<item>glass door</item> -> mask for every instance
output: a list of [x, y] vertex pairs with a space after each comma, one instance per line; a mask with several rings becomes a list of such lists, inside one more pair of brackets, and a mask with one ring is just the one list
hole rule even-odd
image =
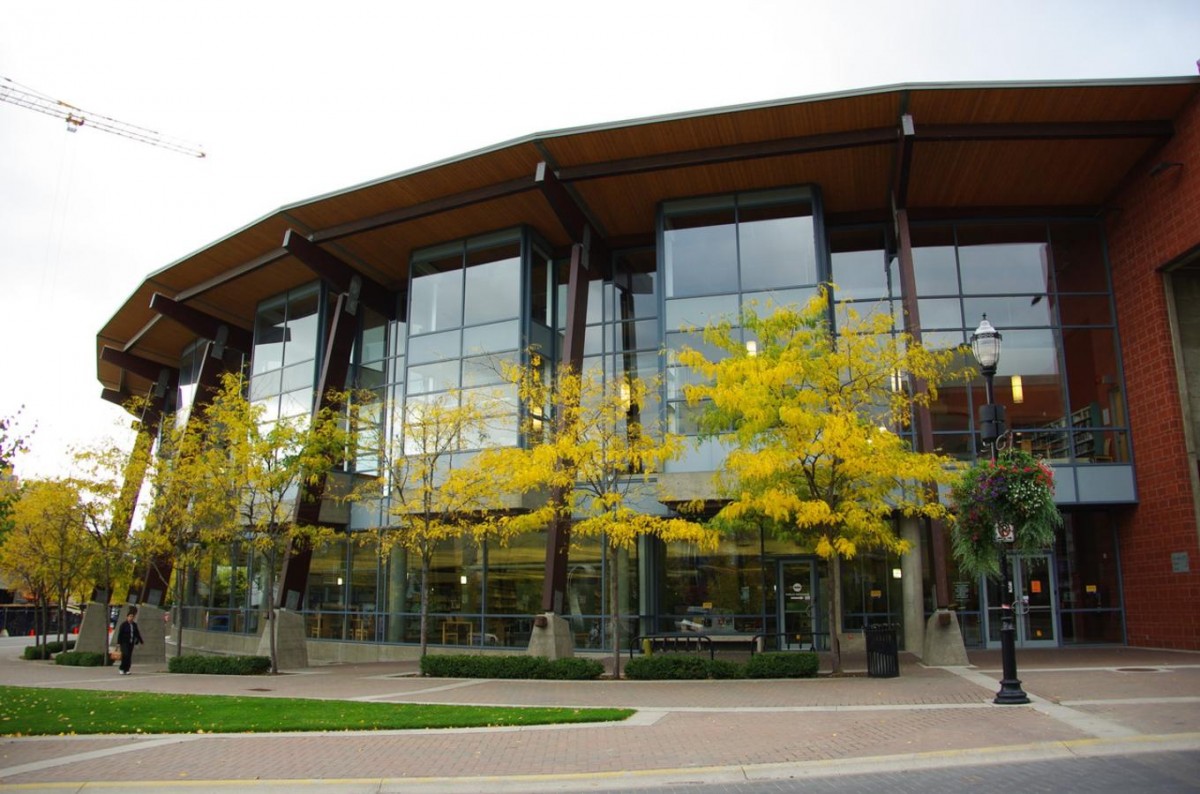
[[783, 559], [778, 562], [777, 582], [779, 626], [781, 633], [779, 648], [786, 650], [814, 650], [817, 646], [814, 635], [819, 631], [819, 617], [815, 563], [811, 558]]
[[1019, 597], [1017, 603], [1017, 619], [1018, 639], [1025, 647], [1048, 646], [1058, 646], [1056, 605], [1057, 601], [1054, 597], [1053, 569], [1049, 555], [1036, 555], [1018, 558], [1019, 577], [1014, 583]]
[[[1010, 556], [1009, 561], [1013, 587], [1016, 635], [1016, 647], [1056, 647], [1058, 643], [1056, 586], [1051, 556], [1047, 553], [1022, 556]], [[1007, 602], [1008, 598], [1001, 599], [1002, 582], [988, 580], [986, 589], [988, 628], [988, 647], [1000, 647], [1001, 604]]]

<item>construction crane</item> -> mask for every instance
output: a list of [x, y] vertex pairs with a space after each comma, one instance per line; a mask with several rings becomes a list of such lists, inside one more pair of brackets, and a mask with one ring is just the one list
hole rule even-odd
[[167, 136], [152, 130], [124, 122], [99, 114], [90, 112], [53, 98], [0, 75], [0, 101], [6, 102], [64, 120], [69, 132], [76, 132], [85, 125], [110, 133], [198, 158], [205, 158], [205, 152], [197, 145]]

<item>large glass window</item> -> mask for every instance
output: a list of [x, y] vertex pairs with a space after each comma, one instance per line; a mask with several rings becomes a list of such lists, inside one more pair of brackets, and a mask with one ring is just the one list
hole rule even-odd
[[495, 426], [491, 439], [503, 445], [516, 439], [517, 407], [511, 400], [481, 392], [480, 388], [500, 384], [503, 364], [517, 360], [522, 341], [520, 322], [522, 298], [521, 237], [518, 230], [441, 246], [416, 253], [413, 258], [408, 317], [407, 371], [403, 379], [409, 405], [418, 394], [425, 401], [441, 401], [445, 393], [465, 389], [488, 399], [490, 405], [504, 405], [504, 415], [490, 417]]
[[755, 292], [816, 284], [820, 280], [811, 200], [807, 191], [796, 190], [669, 202], [663, 208], [663, 263], [667, 299], [693, 296]]
[[685, 404], [681, 388], [690, 376], [676, 361], [682, 345], [696, 347], [698, 334], [705, 326], [722, 320], [735, 321], [742, 309], [766, 310], [768, 306], [804, 305], [827, 272], [816, 246], [816, 228], [811, 191], [801, 188], [668, 202], [662, 208], [662, 265], [665, 283], [665, 308], [667, 404], [668, 429], [675, 433], [696, 434], [699, 408]]
[[320, 284], [315, 283], [291, 290], [260, 305], [256, 313], [250, 391], [251, 401], [262, 408], [264, 421], [272, 421], [280, 417], [309, 415], [313, 408], [313, 392], [320, 339], [321, 293]]
[[[1095, 223], [1011, 223], [914, 226], [911, 233], [923, 342], [936, 348], [963, 346], [984, 316], [1003, 334], [1003, 350], [995, 382], [997, 399], [1005, 405], [1015, 443], [1047, 460], [1106, 463], [1129, 461], [1124, 403], [1117, 363], [1117, 342], [1100, 230]], [[939, 449], [963, 457], [975, 455], [973, 414], [984, 401], [982, 377], [966, 390], [948, 383], [931, 410]], [[833, 252], [835, 268], [844, 255]]]
[[659, 585], [660, 614], [656, 631], [681, 631], [700, 626], [709, 631], [715, 630], [754, 633], [774, 630], [775, 577], [773, 560], [764, 561], [759, 531], [747, 529], [723, 540], [715, 552], [701, 552], [691, 544], [667, 544], [663, 548]]
[[714, 208], [692, 205], [697, 211], [667, 218], [664, 228], [664, 258], [668, 297], [672, 298], [719, 293], [734, 293], [738, 290], [736, 221], [731, 199], [725, 201], [728, 207]]

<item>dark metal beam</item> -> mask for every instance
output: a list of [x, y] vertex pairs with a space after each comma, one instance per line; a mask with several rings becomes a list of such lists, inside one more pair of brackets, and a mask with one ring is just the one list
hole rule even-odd
[[[338, 295], [329, 326], [326, 345], [313, 408], [314, 414], [320, 409], [330, 407], [330, 392], [345, 391], [349, 385], [350, 354], [361, 323], [361, 315], [350, 311], [351, 297], [344, 292]], [[296, 543], [290, 548], [282, 566], [278, 599], [275, 606], [279, 608], [298, 609], [305, 593], [312, 560], [312, 549], [308, 545]], [[327, 478], [323, 477], [314, 482], [306, 481], [302, 487], [296, 513], [296, 523], [303, 525], [319, 525], [320, 511], [327, 484]]]
[[519, 178], [466, 191], [320, 230], [311, 235], [310, 239], [316, 243], [323, 243], [413, 220], [439, 213], [462, 208], [476, 204], [525, 192], [534, 188], [535, 184], [531, 177]]
[[[212, 340], [203, 345], [197, 377], [196, 386], [193, 392], [187, 420], [189, 427], [203, 421], [204, 410], [211, 404], [220, 388], [223, 374], [230, 370], [229, 363], [218, 354], [218, 345]], [[165, 602], [174, 564], [174, 552], [165, 552], [152, 556], [142, 580], [139, 602], [160, 606]]]
[[[357, 271], [338, 257], [314, 243], [293, 228], [284, 232], [283, 247], [334, 289], [338, 293], [352, 293], [358, 301], [388, 318], [394, 318], [396, 310], [396, 297], [394, 293], [369, 277]], [[357, 279], [358, 287], [353, 286]], [[349, 311], [355, 311], [352, 305]]]
[[911, 160], [913, 143], [915, 135], [913, 119], [910, 114], [904, 114], [900, 121], [900, 135], [894, 157], [892, 184], [892, 195], [896, 206], [902, 208], [907, 206], [907, 193], [911, 168]]
[[[894, 218], [897, 243], [898, 270], [902, 297], [904, 330], [919, 344], [923, 338], [915, 282], [915, 269], [907, 211], [900, 206], [894, 210]], [[935, 584], [935, 606], [941, 610], [950, 605], [945, 549], [946, 544], [942, 521], [935, 520], [930, 522], [931, 542]], [[917, 429], [917, 450], [924, 453], [935, 453], [930, 410], [927, 403], [918, 403], [914, 410]], [[925, 380], [910, 376], [910, 384], [914, 394], [923, 395], [928, 392], [928, 384]], [[928, 483], [927, 488], [931, 494], [931, 498], [936, 498], [937, 490], [936, 484]]]
[[578, 243], [587, 242], [590, 248], [590, 260], [598, 262], [607, 262], [610, 257], [608, 245], [581, 205], [560, 180], [546, 162], [540, 162], [537, 167], [534, 180], [564, 229], [572, 241]]
[[253, 337], [252, 332], [242, 327], [233, 325], [211, 315], [179, 302], [160, 293], [154, 293], [150, 302], [150, 308], [158, 313], [175, 321], [201, 338], [217, 341], [224, 339], [224, 344], [243, 353], [251, 353]]
[[102, 399], [125, 409], [132, 397], [127, 391], [104, 388], [101, 394]]
[[[569, 488], [555, 487], [549, 498], [558, 507], [548, 529], [542, 600], [542, 610], [547, 613], [564, 614], [569, 557], [570, 535], [572, 523], [569, 506]], [[582, 377], [583, 347], [588, 297], [588, 248], [583, 244], [573, 246], [568, 273], [567, 322], [563, 360], [575, 375]], [[560, 422], [565, 412], [561, 404], [558, 408]]]
[[173, 367], [113, 348], [105, 346], [102, 350], [100, 356], [101, 360], [115, 365], [127, 371], [153, 381], [158, 381], [164, 370], [174, 379], [178, 379], [178, 367]]

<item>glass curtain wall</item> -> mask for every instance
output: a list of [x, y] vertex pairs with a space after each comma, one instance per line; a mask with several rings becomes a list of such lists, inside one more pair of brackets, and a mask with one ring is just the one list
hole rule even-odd
[[[736, 326], [741, 311], [767, 312], [782, 305], [804, 306], [816, 293], [818, 283], [829, 278], [815, 196], [808, 188], [782, 190], [668, 202], [662, 207], [660, 252], [667, 361], [664, 391], [669, 431], [683, 435], [697, 435], [701, 407], [687, 405], [683, 389], [697, 376], [677, 362], [679, 351], [688, 346], [716, 359], [721, 353], [703, 341], [702, 331], [710, 323], [728, 319]], [[811, 554], [790, 540], [761, 537], [757, 530], [749, 529], [735, 537], [725, 539], [714, 554], [703, 554], [683, 544], [668, 544], [658, 551], [662, 563], [656, 566], [657, 631], [676, 631], [686, 627], [711, 632], [778, 633], [778, 560]], [[720, 465], [720, 451], [695, 450], [678, 463], [678, 470], [710, 470]]]
[[517, 402], [514, 388], [503, 383], [502, 369], [505, 363], [519, 364], [523, 339], [521, 326], [522, 290], [521, 238], [519, 230], [442, 246], [414, 254], [409, 295], [408, 335], [405, 385], [406, 405], [444, 399], [448, 392], [460, 391], [464, 399], [478, 399], [493, 407], [485, 442], [490, 446], [509, 446], [517, 444]]
[[819, 252], [812, 191], [805, 188], [668, 202], [661, 209], [661, 271], [663, 275], [665, 344], [667, 351], [666, 394], [669, 431], [685, 435], [696, 435], [701, 407], [687, 405], [682, 389], [696, 376], [678, 364], [678, 353], [687, 346], [714, 358], [719, 352], [704, 343], [701, 333], [707, 324], [725, 319], [736, 323], [742, 310], [766, 311], [772, 306], [803, 305], [816, 293], [816, 285], [827, 276], [823, 257]]
[[[639, 424], [644, 432], [661, 433], [662, 417], [656, 384], [660, 373], [659, 284], [656, 253], [651, 247], [616, 251], [610, 263], [590, 262], [584, 345], [583, 376], [603, 382], [605, 389], [622, 388], [622, 384], [637, 379], [650, 387], [643, 405], [630, 405], [630, 420]], [[614, 572], [599, 540], [591, 539], [571, 544], [566, 609], [577, 648], [609, 646], [611, 634], [605, 620], [618, 612], [621, 616], [623, 637], [634, 634], [641, 608], [636, 551], [619, 551]], [[569, 262], [555, 262], [555, 324], [560, 338], [566, 333]], [[535, 600], [540, 600], [541, 579], [544, 574], [544, 545], [536, 565], [537, 589]], [[617, 576], [617, 604], [614, 610], [606, 583], [611, 575]]]
[[321, 290], [318, 282], [294, 289], [259, 306], [256, 314], [251, 368], [250, 401], [263, 409], [263, 421], [268, 423], [285, 418], [311, 414], [321, 328]]
[[[1003, 335], [1004, 349], [995, 381], [997, 400], [1006, 406], [1015, 444], [1048, 461], [1086, 463], [1128, 462], [1130, 457], [1112, 303], [1100, 229], [1093, 223], [969, 223], [912, 227], [913, 251], [920, 316], [926, 345], [961, 349], [965, 365], [971, 360], [964, 347], [984, 315]], [[932, 412], [939, 446], [946, 452], [966, 459], [977, 455], [973, 416], [985, 399], [981, 376], [968, 389], [952, 385], [942, 389]]]
[[258, 630], [261, 589], [255, 586], [255, 577], [262, 566], [252, 551], [236, 544], [206, 549], [193, 569], [189, 571], [176, 570], [174, 574], [188, 577], [183, 613], [184, 627], [224, 632], [253, 633]]

